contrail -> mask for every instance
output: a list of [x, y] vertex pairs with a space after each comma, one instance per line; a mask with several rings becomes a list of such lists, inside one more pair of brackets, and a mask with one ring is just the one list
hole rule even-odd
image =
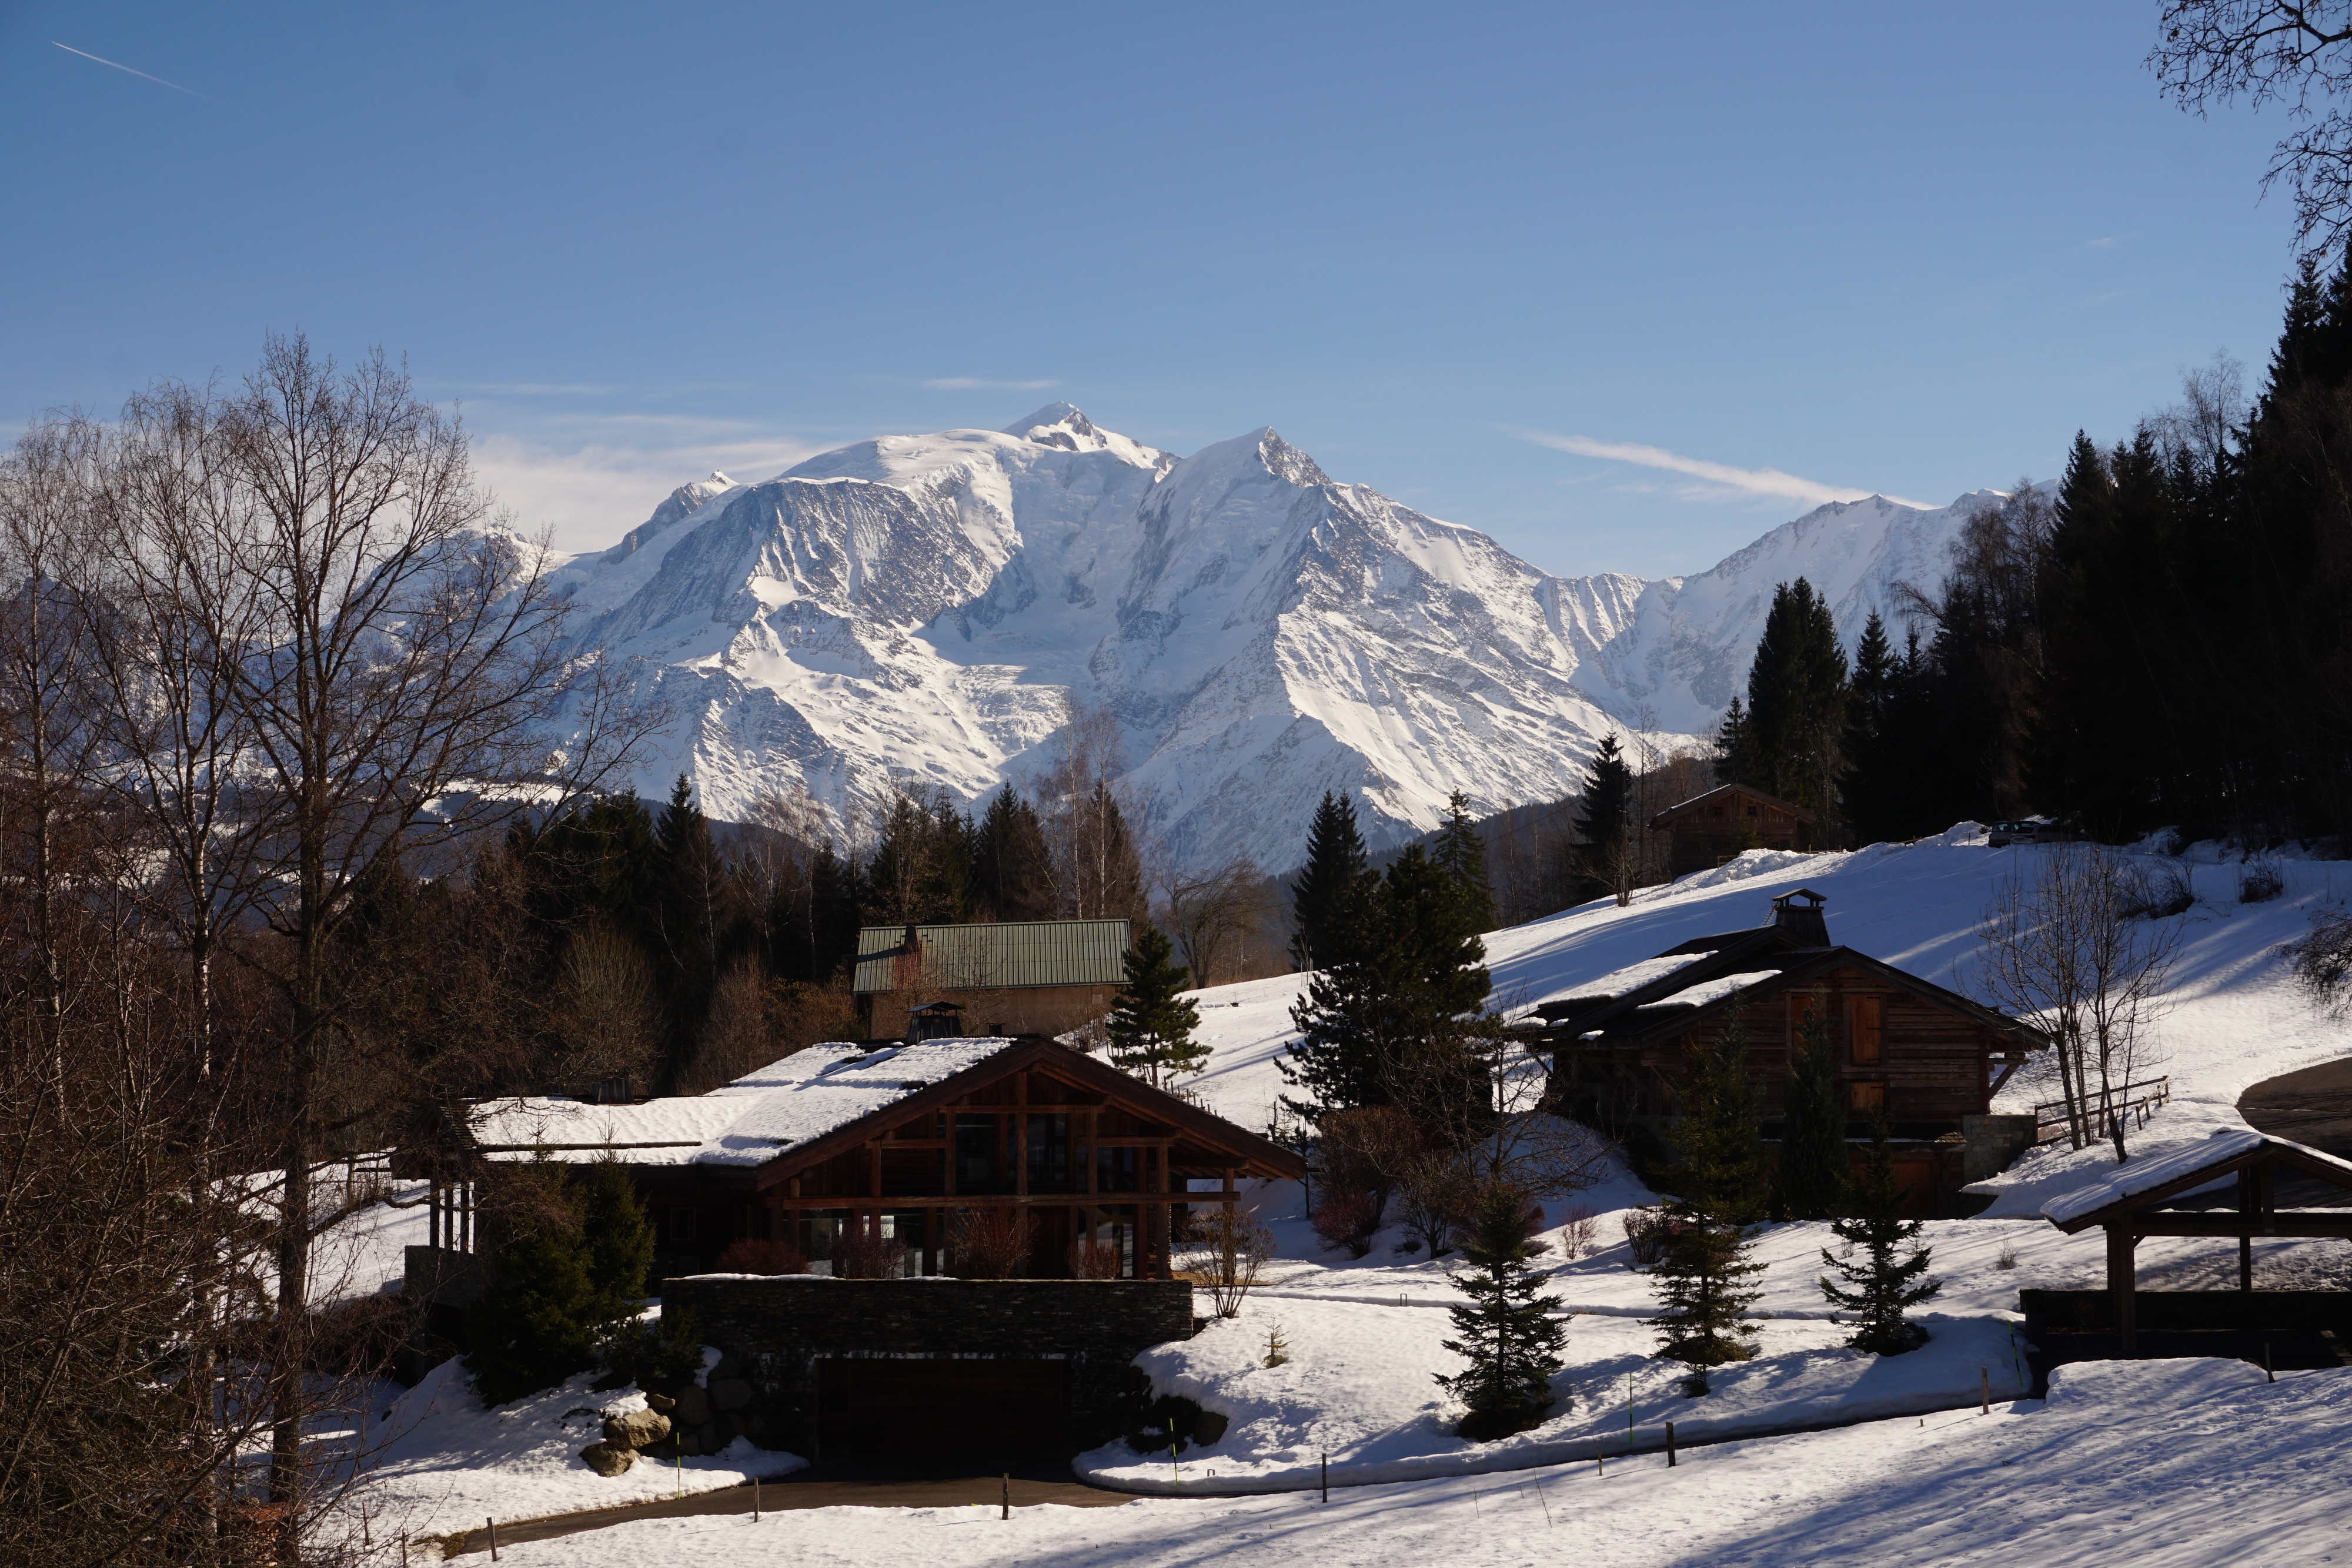
[[53, 46], [79, 56], [187, 94], [219, 106], [219, 102], [202, 93], [119, 63], [72, 47], [52, 39]]
[[[1537, 444], [1580, 455], [1677, 472], [1749, 494], [1818, 505], [1827, 502], [1851, 502], [1864, 498], [1874, 492], [1821, 483], [1771, 469], [1746, 469], [1686, 456], [1657, 447], [1635, 444], [1601, 442], [1580, 435], [1559, 435], [1547, 432], [1505, 427], [1509, 434]], [[1930, 510], [1928, 504], [1885, 494], [1885, 498], [1904, 506]]]

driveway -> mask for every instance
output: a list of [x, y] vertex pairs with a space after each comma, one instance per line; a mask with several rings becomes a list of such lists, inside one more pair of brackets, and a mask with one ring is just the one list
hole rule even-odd
[[[2237, 1107], [2248, 1123], [2259, 1131], [2302, 1144], [2352, 1162], [2352, 1057], [2264, 1081], [2245, 1091]], [[2352, 1207], [2352, 1192], [2311, 1177], [2281, 1178], [2276, 1199], [2281, 1207]]]

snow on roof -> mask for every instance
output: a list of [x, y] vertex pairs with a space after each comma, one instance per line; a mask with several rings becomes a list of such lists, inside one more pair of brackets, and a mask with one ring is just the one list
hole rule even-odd
[[1636, 1013], [1668, 1006], [1706, 1006], [1750, 985], [1778, 977], [1780, 970], [1759, 970], [1720, 976], [1691, 985], [1669, 996], [1636, 1008]]
[[2254, 1129], [2219, 1129], [2208, 1139], [2185, 1145], [2160, 1155], [2135, 1158], [2095, 1181], [2054, 1196], [2042, 1205], [2042, 1215], [2055, 1224], [2063, 1224], [2236, 1157], [2267, 1142], [2283, 1145], [2315, 1159], [2338, 1166], [2352, 1179], [2352, 1163], [2284, 1139], [2270, 1138]]
[[1667, 955], [1643, 960], [1589, 981], [1560, 988], [1543, 1000], [1616, 998], [1622, 997], [1712, 956], [1707, 954], [1686, 953]]
[[[546, 1157], [572, 1164], [594, 1161], [609, 1150], [629, 1164], [755, 1166], [872, 1113], [928, 1085], [980, 1063], [1015, 1043], [1007, 1037], [940, 1038], [873, 1051], [844, 1041], [813, 1045], [700, 1096], [667, 1097], [632, 1105], [602, 1105], [550, 1098], [526, 1098], [501, 1103], [474, 1123], [475, 1140], [484, 1145], [551, 1145]], [[493, 1159], [530, 1160], [536, 1150], [493, 1154]], [[675, 1144], [675, 1147], [625, 1147], [646, 1144]]]

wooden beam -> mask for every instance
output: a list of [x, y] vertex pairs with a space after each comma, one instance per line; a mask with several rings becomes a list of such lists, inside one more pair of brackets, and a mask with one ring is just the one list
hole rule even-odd
[[2107, 1230], [2107, 1270], [2109, 1288], [2112, 1292], [2118, 1336], [2118, 1354], [2126, 1358], [2136, 1354], [2136, 1290], [2135, 1250], [2137, 1239], [2121, 1228], [2110, 1226]]
[[2213, 1238], [2352, 1238], [2352, 1212], [2337, 1211], [2333, 1218], [2309, 1213], [2248, 1215], [2234, 1212], [2197, 1213], [2144, 1212], [2112, 1220], [2106, 1228], [2144, 1236]]

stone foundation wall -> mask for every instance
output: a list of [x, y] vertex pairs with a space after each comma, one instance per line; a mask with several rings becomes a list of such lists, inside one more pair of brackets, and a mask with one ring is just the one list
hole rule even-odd
[[1055, 1359], [1068, 1362], [1073, 1449], [1092, 1448], [1126, 1433], [1138, 1379], [1130, 1362], [1141, 1350], [1194, 1333], [1191, 1285], [1181, 1281], [964, 1281], [937, 1278], [848, 1281], [806, 1276], [756, 1278], [705, 1276], [661, 1281], [663, 1318], [690, 1312], [702, 1341], [721, 1350], [753, 1392], [745, 1422], [759, 1445], [819, 1458], [817, 1363], [834, 1357]]

